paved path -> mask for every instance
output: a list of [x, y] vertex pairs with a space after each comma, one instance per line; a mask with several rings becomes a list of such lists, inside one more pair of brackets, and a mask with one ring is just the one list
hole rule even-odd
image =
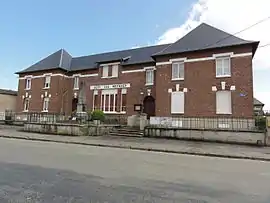
[[7, 129], [0, 125], [0, 137], [13, 138], [25, 139], [29, 139], [58, 142], [81, 144], [87, 145], [109, 147], [134, 149], [141, 150], [177, 153], [198, 155], [223, 157], [236, 158], [253, 159], [270, 161], [270, 147], [244, 146], [246, 145], [235, 145], [212, 143], [201, 142], [197, 142], [174, 140], [163, 139], [145, 138], [136, 138], [114, 137], [109, 136], [95, 137], [80, 137], [62, 136], [33, 133], [19, 132], [14, 129]]
[[270, 203], [270, 163], [261, 161], [229, 159], [151, 152], [121, 149], [105, 148], [77, 145], [69, 145], [60, 143], [36, 142], [25, 140], [0, 138], [0, 203], [14, 202], [18, 203], [31, 202], [37, 203], [41, 202], [72, 203], [92, 202], [97, 203], [119, 203], [124, 202], [129, 203], [153, 202], [158, 203], [162, 202], [171, 203], [225, 203], [229, 202], [246, 203]]

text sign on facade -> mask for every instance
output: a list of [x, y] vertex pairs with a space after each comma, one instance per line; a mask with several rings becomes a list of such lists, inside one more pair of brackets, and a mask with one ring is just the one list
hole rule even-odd
[[130, 86], [130, 84], [128, 83], [124, 83], [126, 84], [119, 84], [103, 85], [96, 85], [90, 86], [91, 91], [92, 90], [101, 89], [112, 89], [125, 88], [129, 88]]

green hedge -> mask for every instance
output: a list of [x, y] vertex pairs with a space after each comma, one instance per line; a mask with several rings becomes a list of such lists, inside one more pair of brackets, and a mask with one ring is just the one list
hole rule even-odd
[[266, 117], [260, 116], [261, 117], [256, 117], [255, 120], [255, 126], [260, 130], [265, 130], [267, 126], [266, 125]]
[[91, 120], [97, 120], [104, 121], [105, 120], [105, 116], [103, 111], [99, 110], [95, 110], [91, 112]]

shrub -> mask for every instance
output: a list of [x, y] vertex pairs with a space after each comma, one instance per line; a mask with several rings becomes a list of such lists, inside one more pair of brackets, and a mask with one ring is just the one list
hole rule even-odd
[[103, 111], [99, 110], [94, 110], [91, 114], [91, 119], [93, 120], [97, 120], [104, 121], [105, 120], [105, 116]]
[[265, 130], [266, 128], [266, 117], [260, 116], [258, 117], [256, 117], [255, 120], [255, 126], [260, 130]]

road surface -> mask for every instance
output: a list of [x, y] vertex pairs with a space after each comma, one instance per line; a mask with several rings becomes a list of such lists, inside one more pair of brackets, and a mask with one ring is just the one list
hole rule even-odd
[[119, 203], [155, 202], [196, 203], [248, 203], [252, 202], [261, 203], [270, 203], [270, 162], [227, 159], [160, 153], [127, 150], [123, 149], [103, 148], [75, 145], [7, 139], [1, 138], [0, 143], [0, 203], [11, 202], [46, 202], [50, 203], [55, 202], [64, 203], [68, 202]]

